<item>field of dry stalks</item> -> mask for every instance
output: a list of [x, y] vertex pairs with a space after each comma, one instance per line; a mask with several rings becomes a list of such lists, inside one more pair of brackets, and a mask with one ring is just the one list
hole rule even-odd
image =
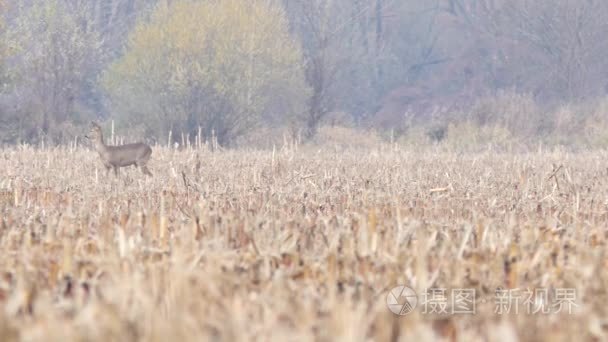
[[[0, 341], [188, 341], [192, 340], [243, 341], [424, 341], [442, 339], [449, 341], [533, 341], [604, 340], [608, 338], [608, 253], [608, 155], [605, 151], [574, 154], [552, 152], [523, 154], [418, 152], [387, 146], [361, 151], [338, 151], [332, 148], [266, 151], [242, 151], [174, 150], [156, 147], [149, 165], [154, 177], [145, 179], [136, 169], [122, 169], [119, 179], [105, 173], [96, 155], [85, 149], [62, 148], [41, 150], [25, 147], [0, 150]], [[417, 292], [417, 306], [408, 314], [396, 315], [387, 306], [388, 291], [401, 284]], [[458, 288], [474, 292], [474, 311], [457, 312], [453, 299]], [[510, 307], [501, 296], [508, 291]], [[540, 296], [525, 300], [530, 291]]]

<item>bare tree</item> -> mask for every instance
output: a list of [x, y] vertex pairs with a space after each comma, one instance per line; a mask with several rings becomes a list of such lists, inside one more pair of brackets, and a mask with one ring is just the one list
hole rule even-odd
[[51, 135], [55, 133], [66, 132], [65, 127], [55, 130], [55, 126], [72, 123], [79, 120], [75, 113], [83, 111], [88, 95], [85, 91], [93, 85], [95, 75], [99, 67], [100, 39], [96, 31], [82, 25], [84, 8], [71, 8], [72, 3], [58, 0], [36, 1], [30, 6], [19, 8], [14, 22], [9, 31], [10, 36], [17, 46], [13, 63], [15, 83], [11, 93], [12, 101], [16, 103], [12, 114], [19, 123], [16, 127], [19, 133], [20, 139], [31, 140], [39, 134]]
[[302, 43], [305, 57], [305, 68], [307, 81], [312, 90], [312, 94], [308, 104], [308, 108], [302, 119], [307, 137], [312, 137], [329, 113], [337, 111], [350, 113], [354, 117], [359, 118], [374, 110], [383, 94], [392, 83], [387, 81], [392, 75], [387, 75], [385, 68], [392, 68], [389, 61], [397, 60], [390, 56], [386, 34], [385, 19], [388, 10], [394, 10], [396, 1], [376, 0], [371, 2], [358, 0], [354, 1], [338, 0], [327, 1], [317, 0], [307, 0], [289, 1], [283, 1], [290, 16], [291, 27]]
[[313, 91], [308, 102], [308, 107], [304, 116], [305, 134], [308, 138], [314, 136], [321, 121], [334, 107], [335, 99], [332, 90], [335, 84], [338, 71], [340, 66], [336, 46], [336, 38], [332, 31], [335, 27], [335, 17], [338, 1], [305, 0], [287, 1], [286, 7], [290, 16], [291, 24], [295, 32], [302, 42], [305, 61], [305, 74], [307, 82]]
[[509, 87], [513, 86], [522, 91], [530, 91], [543, 101], [572, 100], [599, 95], [604, 89], [607, 62], [604, 57], [608, 51], [608, 43], [604, 38], [608, 30], [606, 23], [608, 16], [608, 3], [600, 0], [578, 1], [559, 0], [553, 1], [518, 0], [448, 0], [446, 10], [459, 20], [465, 32], [479, 39], [476, 48], [491, 51], [485, 60], [480, 56], [474, 63], [479, 66], [488, 65], [486, 72], [493, 72], [494, 83], [487, 85], [493, 88]]

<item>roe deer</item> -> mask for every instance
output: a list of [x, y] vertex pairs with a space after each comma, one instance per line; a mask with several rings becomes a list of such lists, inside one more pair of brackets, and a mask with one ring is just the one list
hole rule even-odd
[[91, 122], [92, 126], [90, 131], [85, 137], [93, 142], [95, 150], [98, 152], [102, 162], [106, 169], [106, 175], [113, 168], [114, 174], [118, 176], [119, 167], [134, 165], [139, 168], [146, 176], [153, 176], [146, 165], [151, 155], [152, 151], [150, 146], [141, 142], [116, 146], [109, 146], [105, 144], [101, 127], [96, 122]]

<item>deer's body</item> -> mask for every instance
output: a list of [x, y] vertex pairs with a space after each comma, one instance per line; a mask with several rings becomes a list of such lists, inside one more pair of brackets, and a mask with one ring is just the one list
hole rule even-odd
[[93, 125], [89, 134], [87, 137], [92, 140], [95, 149], [98, 153], [103, 164], [108, 174], [111, 168], [114, 170], [115, 175], [118, 175], [119, 168], [134, 165], [140, 169], [145, 174], [149, 176], [153, 176], [147, 167], [147, 163], [151, 157], [152, 151], [149, 145], [142, 143], [135, 143], [116, 146], [109, 146], [105, 144], [100, 126], [92, 122]]

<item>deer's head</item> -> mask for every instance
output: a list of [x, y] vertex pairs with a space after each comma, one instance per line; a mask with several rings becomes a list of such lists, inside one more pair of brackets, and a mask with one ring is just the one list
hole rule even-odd
[[97, 141], [101, 139], [102, 139], [102, 131], [100, 126], [96, 123], [92, 121], [90, 131], [84, 136], [88, 139], [93, 141]]

